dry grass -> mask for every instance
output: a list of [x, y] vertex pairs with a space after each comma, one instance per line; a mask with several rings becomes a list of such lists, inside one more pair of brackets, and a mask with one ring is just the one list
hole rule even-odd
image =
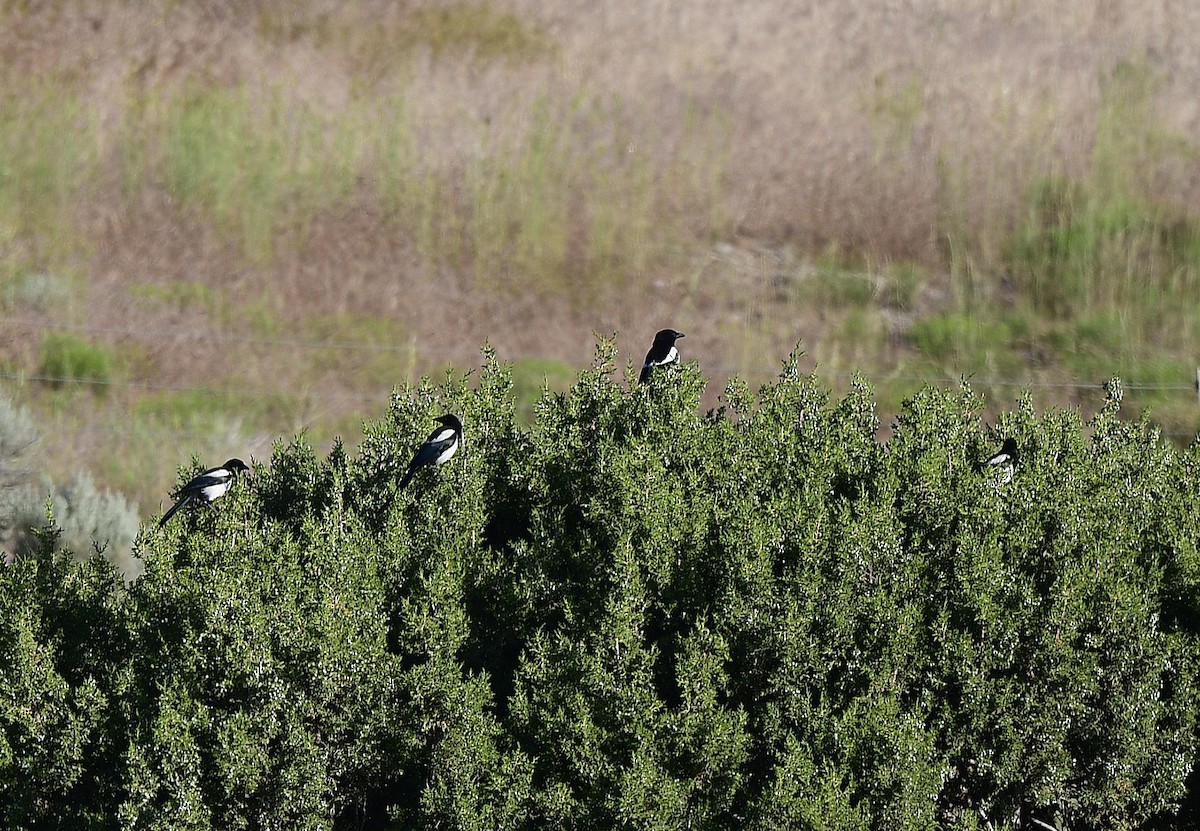
[[[125, 383], [301, 393], [291, 404], [224, 403], [249, 415], [220, 420], [230, 444], [309, 428], [324, 437], [416, 372], [469, 363], [485, 338], [504, 356], [585, 364], [596, 332], [619, 331], [633, 360], [652, 331], [667, 323], [688, 332], [687, 348], [716, 378], [772, 372], [798, 339], [831, 383], [859, 367], [886, 385], [885, 402], [897, 398], [935, 367], [911, 346], [910, 327], [924, 316], [1019, 303], [1005, 257], [1032, 187], [1051, 176], [1070, 177], [1192, 214], [1199, 200], [1200, 8], [1166, 2], [877, 0], [856, 4], [765, 2], [411, 2], [14, 2], [0, 3], [0, 43], [7, 104], [68, 99], [82, 145], [68, 149], [77, 166], [46, 173], [57, 201], [22, 196], [8, 204], [43, 206], [35, 213], [0, 213], [5, 313], [39, 325], [10, 329], [0, 356], [11, 372], [28, 372], [46, 323], [79, 325], [126, 359]], [[73, 436], [86, 424], [100, 428], [76, 442], [98, 461], [115, 449], [109, 430], [137, 407], [145, 389], [128, 386], [73, 423], [87, 397], [59, 409], [54, 424]], [[1002, 360], [964, 361], [965, 368], [1036, 379], [1062, 378], [1062, 363], [1035, 360], [1043, 323], [1034, 323]], [[186, 454], [211, 450], [194, 425], [179, 429], [168, 460], [132, 461], [120, 480], [160, 493]], [[274, 341], [334, 338], [313, 320], [343, 319], [336, 340], [353, 342], [391, 322], [394, 353], [280, 348]], [[17, 289], [41, 274], [57, 275], [71, 287], [69, 303], [29, 303]], [[1200, 343], [1200, 323], [1175, 321], [1187, 348]], [[180, 140], [221, 124], [225, 128], [183, 153]], [[218, 145], [229, 158], [197, 173]], [[163, 423], [157, 416], [131, 423], [150, 434]], [[40, 388], [26, 382], [19, 394], [36, 406]], [[199, 121], [187, 122], [186, 101], [199, 102]], [[212, 337], [248, 337], [216, 350]]]

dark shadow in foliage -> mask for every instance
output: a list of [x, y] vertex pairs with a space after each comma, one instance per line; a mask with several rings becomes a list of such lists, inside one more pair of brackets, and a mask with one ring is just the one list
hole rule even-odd
[[657, 653], [652, 665], [654, 689], [656, 696], [668, 710], [676, 711], [683, 705], [683, 693], [678, 680], [677, 662], [682, 648], [682, 628], [677, 626], [668, 629], [662, 625], [662, 616], [658, 614], [656, 622], [649, 622], [645, 625], [643, 646], [648, 650], [656, 647]]
[[399, 827], [392, 815], [394, 806], [418, 804], [424, 783], [417, 767], [406, 771], [397, 771], [395, 779], [382, 782], [367, 789], [360, 802], [341, 807], [333, 817], [335, 831], [391, 831]]
[[[533, 536], [532, 521], [538, 502], [514, 473], [514, 459], [509, 455], [497, 460], [490, 468], [486, 491], [491, 494], [482, 531], [482, 545], [493, 566], [466, 588], [465, 600], [468, 617], [471, 622], [471, 633], [459, 656], [468, 672], [484, 672], [490, 681], [497, 714], [504, 719], [514, 687], [514, 679], [530, 625], [529, 601], [517, 595], [516, 577], [528, 568], [530, 561], [527, 551]], [[514, 453], [521, 456], [529, 452], [528, 448], [517, 448]]]
[[526, 644], [519, 627], [515, 625], [506, 626], [497, 621], [487, 624], [479, 630], [472, 632], [472, 638], [459, 654], [465, 670], [472, 673], [483, 672], [488, 677], [494, 700], [496, 714], [502, 719], [507, 716], [511, 697], [515, 687], [515, 676]]
[[528, 543], [531, 538], [531, 520], [539, 502], [529, 490], [529, 473], [524, 468], [527, 459], [533, 451], [527, 437], [521, 435], [514, 427], [508, 426], [502, 446], [489, 454], [482, 462], [487, 478], [485, 488], [490, 497], [485, 507], [487, 512], [483, 527], [482, 542], [485, 548], [500, 553], [509, 552], [519, 543]]
[[1184, 796], [1177, 815], [1163, 814], [1151, 822], [1148, 827], [1154, 831], [1175, 831], [1175, 829], [1200, 828], [1200, 763], [1195, 763], [1185, 782]]
[[495, 495], [495, 499], [489, 506], [490, 510], [483, 529], [483, 545], [490, 550], [500, 552], [510, 550], [518, 542], [529, 542], [531, 538], [531, 518], [535, 505], [532, 495], [527, 491], [511, 486], [505, 477], [489, 482], [489, 491]]
[[1195, 636], [1200, 634], [1200, 592], [1186, 580], [1174, 564], [1168, 564], [1165, 582], [1167, 589], [1162, 599], [1161, 617], [1163, 630], [1167, 632], [1180, 632]]
[[401, 661], [400, 672], [408, 672], [429, 662], [429, 654], [414, 652], [405, 648], [403, 640], [406, 633], [407, 622], [400, 601], [388, 597], [387, 606], [390, 610], [387, 621], [387, 627], [386, 648], [390, 654], [398, 656]]

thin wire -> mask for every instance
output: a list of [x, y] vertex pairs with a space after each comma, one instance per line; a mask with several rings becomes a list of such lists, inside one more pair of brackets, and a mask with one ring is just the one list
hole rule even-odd
[[193, 392], [217, 395], [239, 395], [249, 397], [278, 397], [290, 399], [347, 400], [359, 400], [364, 401], [386, 399], [391, 393], [391, 389], [385, 393], [371, 394], [349, 393], [334, 394], [316, 393], [297, 394], [271, 390], [264, 388], [213, 387], [134, 381], [88, 378], [79, 378], [38, 374], [24, 374], [0, 370], [0, 378], [21, 381], [34, 381], [65, 385], [77, 384], [108, 387], [142, 389], [181, 392]]
[[[0, 317], [0, 324], [30, 328], [65, 330], [93, 334], [113, 335], [140, 339], [167, 341], [181, 338], [186, 340], [254, 345], [280, 346], [351, 351], [413, 352], [417, 349], [412, 344], [372, 343], [345, 341], [323, 341], [287, 338], [267, 338], [229, 335], [204, 332], [188, 332], [107, 327], [39, 321], [19, 318]], [[477, 351], [462, 349], [423, 349], [422, 353], [451, 356], [476, 355]]]
[[[417, 348], [410, 344], [370, 343], [347, 341], [321, 341], [286, 338], [261, 338], [200, 332], [186, 333], [186, 339], [210, 342], [352, 351], [414, 352]], [[32, 328], [55, 329], [96, 334], [116, 335], [146, 340], [166, 340], [180, 337], [182, 333], [175, 331], [151, 330], [59, 323], [0, 316], [0, 324]], [[1107, 380], [1093, 382], [980, 378], [968, 375], [967, 381], [977, 386], [1060, 389], [1084, 389], [1101, 388]], [[1155, 383], [1122, 381], [1123, 388], [1129, 390], [1162, 391], [1196, 391], [1196, 383]], [[774, 377], [778, 371], [765, 368], [723, 365], [707, 366], [709, 371], [734, 375], [758, 377]], [[890, 375], [874, 383], [906, 382], [938, 384], [947, 382], [948, 376]], [[283, 394], [245, 390], [209, 390], [205, 388], [145, 384], [146, 388], [188, 391], [223, 391], [247, 394]], [[421, 353], [442, 356], [476, 356], [479, 350], [453, 348], [449, 349], [421, 348]], [[79, 379], [23, 376], [30, 379], [54, 382], [71, 381]], [[139, 386], [139, 382], [111, 382], [94, 381], [90, 383], [109, 383], [115, 386]], [[365, 401], [376, 396], [360, 396]], [[1, 373], [0, 377], [15, 377]]]
[[[965, 376], [967, 382], [973, 386], [981, 387], [990, 386], [996, 387], [1082, 389], [1102, 389], [1109, 379], [1094, 382], [1072, 381], [997, 379], [980, 378], [975, 376]], [[875, 386], [896, 382], [907, 382], [937, 384], [942, 384], [962, 376], [883, 375], [878, 378], [868, 379]], [[1168, 384], [1137, 382], [1128, 382], [1121, 380], [1121, 387], [1127, 390], [1179, 391], [1196, 392], [1196, 384]], [[777, 372], [764, 369], [747, 369], [722, 365], [705, 367], [711, 371], [722, 372], [730, 375], [757, 376], [777, 376]], [[849, 373], [837, 373], [837, 377], [848, 377]]]
[[[966, 381], [973, 386], [989, 386], [1079, 389], [1102, 389], [1109, 379], [1101, 382], [1064, 382], [1037, 380], [985, 379], [966, 375]], [[1128, 382], [1121, 380], [1122, 389], [1133, 390], [1159, 390], [1166, 391], [1183, 390], [1196, 392], [1195, 384], [1159, 384], [1136, 382]], [[907, 381], [929, 383], [941, 382], [946, 379], [920, 376], [897, 375], [886, 377], [890, 381]]]

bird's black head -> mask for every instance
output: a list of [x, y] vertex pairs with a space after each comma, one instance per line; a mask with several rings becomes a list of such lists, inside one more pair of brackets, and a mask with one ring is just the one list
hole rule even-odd
[[660, 344], [673, 345], [677, 339], [685, 337], [684, 333], [679, 332], [672, 329], [664, 329], [657, 332], [654, 341], [656, 345]]
[[249, 471], [249, 467], [241, 460], [237, 458], [232, 458], [225, 462], [223, 466], [224, 469], [236, 474], [237, 473]]
[[459, 419], [454, 414], [447, 414], [434, 419], [438, 422], [447, 427], [449, 427], [460, 433], [462, 432], [462, 425]]
[[1009, 437], [1004, 440], [1002, 447], [1002, 452], [1009, 455], [1014, 461], [1018, 458], [1018, 449], [1016, 441], [1011, 437]]

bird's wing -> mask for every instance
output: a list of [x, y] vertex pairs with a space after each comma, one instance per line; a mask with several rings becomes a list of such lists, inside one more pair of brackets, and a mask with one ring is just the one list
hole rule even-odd
[[185, 495], [198, 495], [210, 488], [226, 485], [232, 480], [233, 474], [224, 468], [216, 468], [198, 475], [188, 482], [173, 495], [177, 497]]
[[402, 490], [411, 480], [417, 470], [433, 463], [444, 449], [432, 438], [427, 441], [417, 450], [409, 464], [405, 475], [399, 485]]
[[440, 444], [447, 445], [454, 442], [456, 431], [450, 427], [444, 427], [431, 434], [427, 441], [427, 444]]
[[457, 438], [454, 430], [446, 428], [430, 438], [417, 454], [423, 459], [422, 464], [427, 464], [435, 462], [447, 451], [456, 446]]
[[439, 452], [436, 446], [433, 442], [426, 442], [417, 451], [409, 465], [409, 470], [413, 471], [430, 463], [435, 459]]
[[210, 471], [198, 476], [189, 483], [189, 488], [193, 490], [203, 490], [214, 486], [228, 483], [232, 478], [232, 472], [221, 468]]

